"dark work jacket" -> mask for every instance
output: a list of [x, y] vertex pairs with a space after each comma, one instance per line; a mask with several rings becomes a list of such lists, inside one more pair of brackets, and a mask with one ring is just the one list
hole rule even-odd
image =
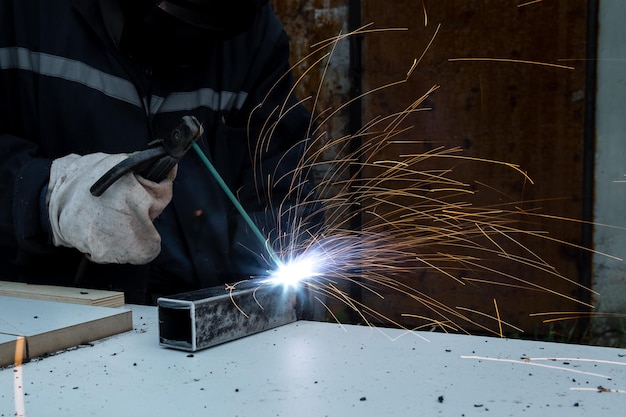
[[[118, 153], [143, 150], [151, 140], [164, 136], [186, 115], [194, 115], [203, 125], [205, 133], [199, 144], [262, 231], [270, 239], [294, 222], [294, 212], [284, 209], [293, 202], [289, 191], [299, 184], [298, 196], [309, 194], [306, 181], [292, 178], [292, 171], [300, 157], [309, 124], [309, 114], [289, 96], [293, 82], [288, 76], [288, 43], [284, 30], [268, 5], [263, 8], [250, 31], [221, 42], [197, 43], [198, 60], [194, 65], [148, 65], [120, 53], [104, 24], [98, 0], [0, 0], [0, 279], [125, 290], [129, 302], [152, 302], [155, 296], [205, 287], [262, 274], [269, 268], [265, 251], [193, 150], [180, 161], [172, 202], [154, 223], [162, 237], [162, 252], [154, 262], [144, 266], [92, 264], [74, 249], [53, 247], [45, 227], [46, 214], [40, 210], [52, 160], [71, 153], [86, 154], [95, 152]], [[272, 138], [258, 153], [259, 136]]]

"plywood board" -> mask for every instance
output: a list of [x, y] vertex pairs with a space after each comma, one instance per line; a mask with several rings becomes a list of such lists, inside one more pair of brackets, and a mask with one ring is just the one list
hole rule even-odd
[[125, 301], [123, 292], [67, 287], [63, 287], [47, 285], [35, 285], [24, 283], [4, 281], [0, 281], [0, 296], [18, 297], [41, 300], [67, 302], [65, 303], [82, 304], [107, 307], [123, 307]]
[[[0, 296], [0, 336], [8, 337], [6, 349], [10, 349], [10, 337], [24, 336], [26, 340], [26, 350], [25, 359], [30, 359], [61, 350], [87, 343], [132, 329], [132, 316], [130, 310], [122, 308], [112, 308], [92, 306]], [[13, 364], [13, 355], [7, 355], [3, 352], [0, 358], [0, 366]]]

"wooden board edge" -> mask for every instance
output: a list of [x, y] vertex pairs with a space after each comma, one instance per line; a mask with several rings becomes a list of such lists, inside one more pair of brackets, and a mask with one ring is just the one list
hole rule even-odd
[[125, 306], [124, 293], [114, 291], [87, 289], [72, 287], [65, 287], [46, 285], [40, 285], [6, 281], [0, 281], [0, 296], [5, 296], [38, 300], [64, 302], [74, 304], [92, 305], [99, 306], [116, 308]]
[[[0, 367], [5, 367], [10, 366], [15, 364], [15, 358], [17, 342], [18, 336], [7, 335], [1, 334], [5, 339], [13, 339], [11, 340], [0, 340]], [[23, 350], [22, 357], [26, 357], [26, 350], [25, 345]]]
[[133, 327], [131, 310], [124, 310], [122, 312], [87, 322], [58, 329], [49, 332], [28, 336], [26, 340], [28, 359], [32, 359], [88, 343], [128, 331], [132, 330]]

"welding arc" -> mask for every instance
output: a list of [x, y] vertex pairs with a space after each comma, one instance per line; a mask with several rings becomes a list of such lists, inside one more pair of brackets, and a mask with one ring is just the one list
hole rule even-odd
[[192, 142], [192, 147], [213, 176], [219, 185], [233, 204], [257, 238], [265, 248], [271, 259], [275, 262], [276, 266], [280, 265], [282, 262], [267, 240], [260, 231], [254, 222], [237, 199], [214, 166], [206, 156], [197, 143]]

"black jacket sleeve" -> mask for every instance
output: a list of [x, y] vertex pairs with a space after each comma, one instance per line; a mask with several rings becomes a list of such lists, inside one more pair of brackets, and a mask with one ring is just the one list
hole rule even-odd
[[[41, 224], [41, 219], [46, 215], [40, 211], [44, 189], [48, 182], [51, 159], [37, 158], [36, 146], [27, 140], [14, 136], [2, 129], [5, 123], [0, 120], [0, 140], [2, 144], [2, 150], [0, 154], [0, 168], [2, 172], [0, 179], [0, 202], [2, 206], [0, 212], [0, 244], [4, 247], [15, 247], [15, 253], [11, 256], [17, 261], [28, 253], [35, 254], [42, 254], [54, 251], [53, 247], [48, 244], [48, 236]], [[6, 116], [0, 114], [0, 119]]]

